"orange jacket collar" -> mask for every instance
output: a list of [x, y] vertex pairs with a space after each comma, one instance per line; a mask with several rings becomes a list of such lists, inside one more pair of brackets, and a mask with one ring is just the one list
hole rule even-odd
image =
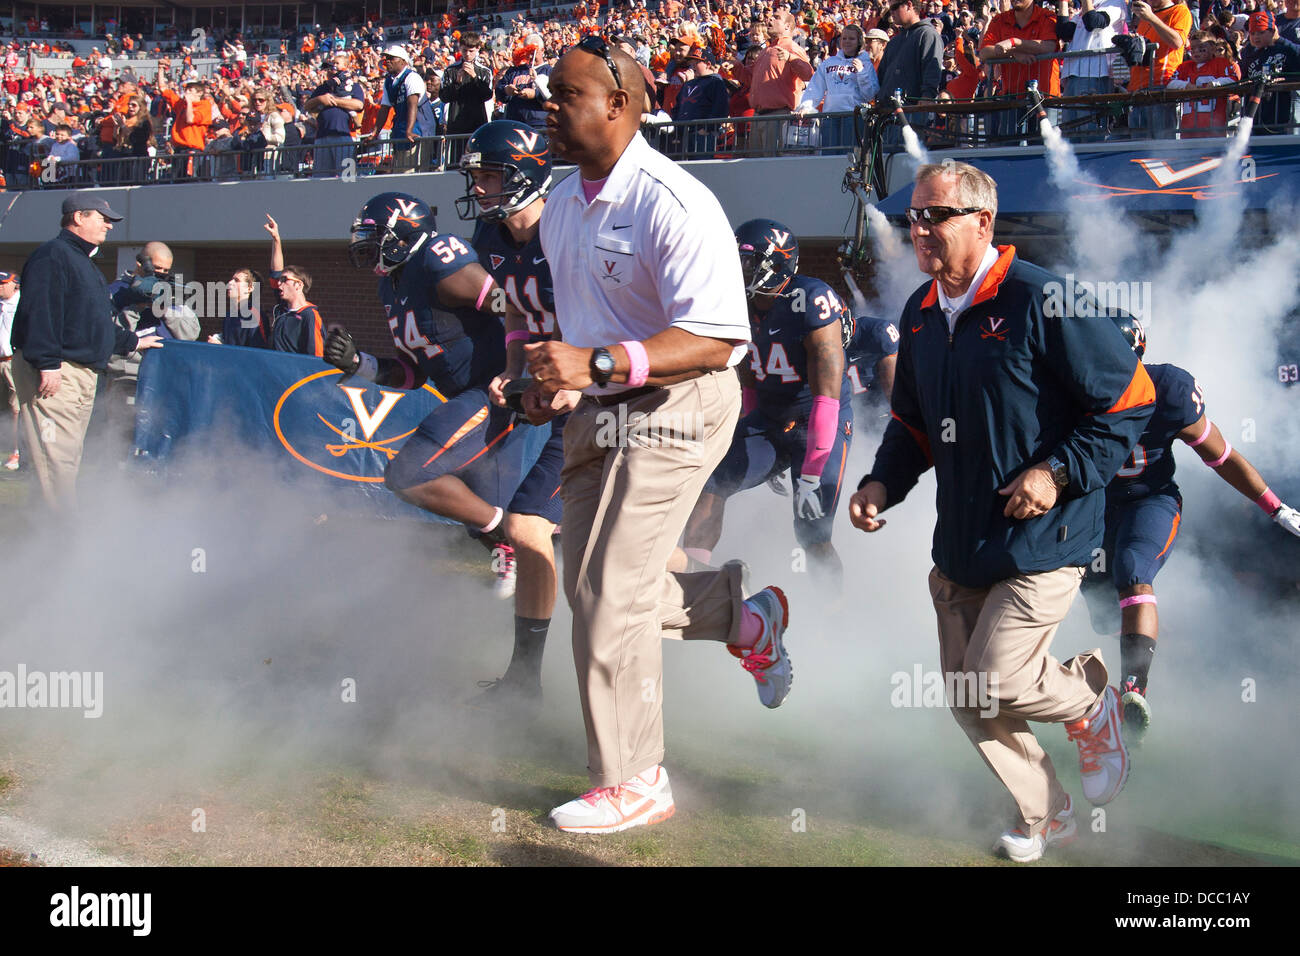
[[[971, 304], [973, 306], [993, 298], [1005, 277], [1016, 254], [1014, 245], [998, 246], [999, 257], [986, 275]], [[931, 287], [921, 304], [921, 308], [934, 307], [938, 302], [938, 280], [932, 280]]]

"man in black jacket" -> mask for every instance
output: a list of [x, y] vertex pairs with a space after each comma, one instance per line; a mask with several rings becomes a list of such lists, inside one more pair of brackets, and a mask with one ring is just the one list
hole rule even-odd
[[139, 336], [113, 322], [113, 306], [103, 275], [91, 259], [121, 216], [113, 212], [105, 200], [77, 192], [63, 201], [60, 235], [38, 248], [26, 261], [22, 274], [23, 296], [15, 316], [12, 335], [14, 379], [20, 403], [22, 437], [48, 507], [58, 512], [75, 508], [75, 484], [99, 378], [112, 354], [126, 354], [159, 346], [159, 336]]
[[852, 523], [870, 533], [884, 525], [878, 514], [902, 501], [924, 471], [935, 468], [937, 512], [930, 589], [938, 620], [941, 662], [953, 715], [1016, 802], [1020, 823], [1000, 837], [995, 850], [1019, 862], [1030, 862], [1077, 832], [1071, 802], [1028, 722], [1061, 723], [1078, 746], [1083, 795], [1098, 807], [1117, 797], [1129, 773], [1128, 755], [1120, 733], [1120, 698], [1096, 649], [1058, 663], [1048, 648], [1102, 539], [1106, 487], [1130, 454], [1154, 408], [1155, 387], [1118, 330], [1087, 301], [1059, 308], [1063, 280], [1016, 257], [1014, 246], [991, 246], [997, 203], [996, 183], [969, 164], [948, 162], [919, 167], [908, 213], [919, 268], [935, 278], [911, 296], [902, 316], [889, 424], [872, 468], [849, 503]]
[[[899, 28], [886, 47], [878, 68], [879, 98], [887, 102], [897, 90], [901, 90], [907, 105], [937, 100], [942, 80], [943, 43], [938, 31], [926, 20], [921, 19], [917, 0], [891, 0], [889, 11], [891, 19]], [[900, 128], [892, 124], [886, 131], [887, 142], [901, 142]], [[913, 126], [923, 126], [929, 122], [929, 114], [913, 114], [909, 121]]]
[[492, 70], [480, 62], [481, 39], [477, 34], [467, 33], [461, 38], [461, 60], [446, 69], [442, 78], [441, 99], [449, 105], [447, 124], [447, 132], [452, 135], [472, 133], [487, 122], [486, 104], [493, 99]]

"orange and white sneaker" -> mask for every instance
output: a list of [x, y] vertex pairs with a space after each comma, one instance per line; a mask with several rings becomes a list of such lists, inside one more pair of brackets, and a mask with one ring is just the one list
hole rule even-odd
[[1027, 863], [1037, 861], [1049, 846], [1063, 846], [1073, 842], [1077, 835], [1077, 827], [1070, 798], [1067, 794], [1065, 808], [1053, 817], [1043, 832], [1031, 838], [1020, 827], [1002, 833], [994, 848], [995, 854], [1017, 862]]
[[1085, 797], [1095, 806], [1101, 806], [1113, 800], [1123, 788], [1130, 770], [1129, 754], [1122, 735], [1122, 709], [1118, 689], [1107, 686], [1094, 712], [1081, 720], [1065, 724], [1067, 736], [1077, 743], [1082, 784]]
[[4, 463], [4, 469], [12, 471], [17, 470], [20, 466], [20, 454], [18, 450], [15, 450]]
[[596, 788], [571, 801], [552, 810], [549, 815], [555, 826], [562, 831], [576, 833], [613, 833], [639, 826], [660, 823], [673, 815], [675, 807], [667, 774], [660, 764], [617, 786]]

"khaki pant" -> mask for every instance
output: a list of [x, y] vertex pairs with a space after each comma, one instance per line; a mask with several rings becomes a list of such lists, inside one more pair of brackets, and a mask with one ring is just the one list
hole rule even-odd
[[[661, 762], [663, 756], [661, 639], [666, 638], [731, 642], [738, 636], [742, 596], [740, 574], [735, 567], [704, 573], [667, 573], [667, 562], [706, 481], [728, 450], [739, 414], [739, 383], [734, 371], [726, 370], [660, 389], [626, 402], [626, 428], [616, 428], [620, 406], [583, 401], [570, 417], [564, 429], [565, 463], [562, 477], [564, 589], [573, 613], [573, 651], [588, 741], [588, 768], [593, 786], [614, 786]], [[650, 416], [647, 426], [630, 427], [639, 412]], [[679, 438], [682, 425], [690, 440]]]
[[57, 393], [48, 399], [36, 396], [41, 374], [24, 359], [19, 350], [12, 361], [15, 384], [20, 404], [20, 428], [25, 454], [34, 470], [46, 504], [53, 510], [61, 512], [71, 511], [76, 505], [76, 481], [81, 461], [85, 435], [93, 409], [99, 374], [87, 366], [65, 361], [61, 365], [62, 381]]
[[20, 407], [13, 375], [13, 369], [14, 361], [11, 359], [7, 361], [0, 362], [0, 397], [15, 416], [19, 413]]
[[1107, 672], [1098, 648], [1060, 663], [1048, 651], [1057, 627], [1066, 615], [1082, 580], [1084, 569], [1068, 567], [1052, 571], [1015, 576], [985, 589], [964, 588], [933, 569], [928, 580], [938, 620], [942, 672], [983, 675], [990, 696], [997, 701], [996, 716], [981, 715], [980, 705], [952, 706], [954, 717], [1017, 803], [1025, 831], [1032, 834], [1042, 831], [1053, 816], [1064, 808], [1066, 796], [1055, 775], [1051, 760], [1038, 743], [1027, 722], [1070, 722], [1084, 717], [1098, 701], [1107, 684]]

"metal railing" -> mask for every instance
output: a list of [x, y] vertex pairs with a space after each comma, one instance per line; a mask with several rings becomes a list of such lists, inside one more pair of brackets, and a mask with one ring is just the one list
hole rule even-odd
[[[360, 176], [456, 169], [468, 135], [448, 135], [418, 139], [410, 148], [398, 148], [389, 139], [275, 147], [221, 147], [140, 157], [108, 154], [62, 163], [48, 158], [48, 139], [35, 146], [13, 143], [0, 147], [0, 161], [10, 189], [78, 188], [90, 186]], [[1041, 143], [1037, 121], [1040, 105], [1071, 142], [1230, 136], [1236, 120], [1229, 112], [1228, 126], [1179, 130], [1178, 104], [1217, 97], [1248, 96], [1252, 83], [1177, 91], [1160, 90], [1070, 98], [1007, 97], [909, 106], [894, 110], [898, 118], [914, 126], [921, 143], [930, 149], [974, 148]], [[848, 154], [858, 145], [860, 119], [849, 112], [807, 115], [787, 113], [646, 124], [642, 131], [652, 146], [677, 161]], [[1162, 110], [1160, 128], [1113, 126], [1110, 121], [1136, 107]], [[880, 148], [886, 153], [901, 150], [901, 125], [889, 125]], [[1270, 126], [1272, 132], [1300, 133], [1300, 126], [1294, 122]], [[1274, 91], [1300, 90], [1300, 82], [1271, 85]]]

